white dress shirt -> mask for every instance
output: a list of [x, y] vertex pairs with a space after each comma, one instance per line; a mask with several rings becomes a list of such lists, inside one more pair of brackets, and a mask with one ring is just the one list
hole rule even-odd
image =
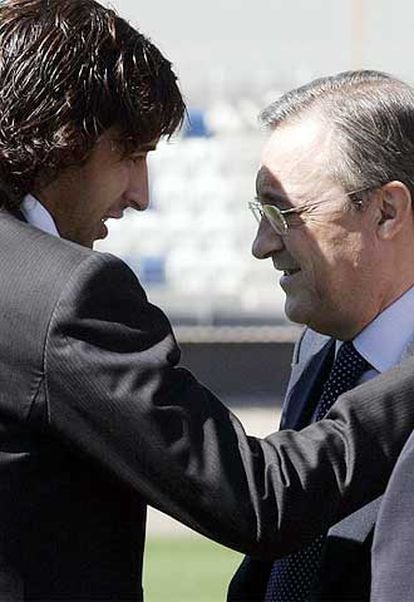
[[29, 194], [25, 196], [20, 209], [28, 223], [48, 233], [58, 237], [60, 236], [55, 223], [51, 215], [41, 203], [32, 195]]
[[[407, 355], [414, 353], [414, 285], [383, 311], [356, 336], [352, 341], [356, 349], [368, 362], [372, 368], [363, 373], [357, 384], [360, 385], [381, 373], [395, 366]], [[335, 357], [344, 341], [337, 340], [335, 347]], [[316, 419], [318, 408], [314, 409], [312, 421]]]
[[[383, 311], [354, 338], [353, 343], [358, 352], [368, 361], [373, 368], [363, 374], [358, 385], [395, 366], [407, 355], [414, 352], [414, 287], [413, 286]], [[338, 342], [337, 350], [342, 343]]]

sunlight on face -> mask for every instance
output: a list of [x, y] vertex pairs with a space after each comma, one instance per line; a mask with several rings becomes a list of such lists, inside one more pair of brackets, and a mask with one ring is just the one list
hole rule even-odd
[[[301, 215], [289, 216], [290, 228], [285, 237], [278, 236], [266, 221], [262, 220], [253, 247], [253, 253], [260, 258], [271, 257], [276, 269], [284, 271], [280, 283], [286, 294], [285, 312], [292, 321], [308, 325], [323, 333], [345, 338], [359, 329], [377, 311], [378, 297], [381, 291], [376, 281], [377, 263], [375, 235], [368, 214], [347, 207], [346, 191], [329, 176], [328, 165], [335, 133], [313, 117], [289, 125], [284, 125], [273, 132], [263, 152], [262, 165], [257, 178], [257, 189], [258, 197], [281, 208], [293, 207], [308, 203], [316, 205]], [[367, 289], [373, 298], [367, 299]]]
[[85, 246], [92, 247], [95, 240], [103, 238], [108, 234], [104, 221], [109, 218], [121, 219], [126, 208], [131, 207], [138, 210], [145, 210], [148, 205], [148, 185], [147, 156], [148, 152], [155, 149], [155, 144], [143, 145], [128, 157], [124, 157], [116, 140], [116, 134], [109, 130], [100, 137], [86, 163], [80, 166], [69, 167], [61, 172], [55, 180], [37, 193], [38, 198], [49, 210], [53, 216], [61, 236]]

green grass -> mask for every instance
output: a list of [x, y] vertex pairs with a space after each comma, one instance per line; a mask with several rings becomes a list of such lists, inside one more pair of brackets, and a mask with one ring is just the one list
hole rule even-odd
[[197, 536], [180, 538], [151, 538], [147, 539], [144, 569], [144, 596], [145, 602], [224, 602], [226, 598], [227, 585], [243, 556], [208, 540]]

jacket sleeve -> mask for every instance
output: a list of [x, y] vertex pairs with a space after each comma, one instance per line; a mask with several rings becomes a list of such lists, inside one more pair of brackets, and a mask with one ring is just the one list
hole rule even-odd
[[299, 432], [283, 431], [262, 439], [247, 436], [236, 417], [186, 370], [178, 367], [179, 352], [168, 321], [161, 311], [150, 304], [132, 272], [120, 261], [109, 255], [90, 254], [78, 267], [64, 288], [55, 307], [49, 327], [45, 349], [46, 396], [49, 429], [69, 444], [74, 451], [101, 465], [154, 506], [183, 522], [201, 533], [241, 552], [266, 557], [285, 555], [382, 492], [398, 454], [414, 423], [414, 405], [411, 398], [414, 376], [411, 363], [356, 389], [339, 399], [326, 419]]

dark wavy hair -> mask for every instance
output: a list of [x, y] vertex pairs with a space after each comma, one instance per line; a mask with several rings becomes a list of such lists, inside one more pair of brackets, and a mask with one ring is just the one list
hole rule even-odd
[[117, 128], [123, 152], [127, 155], [139, 146], [164, 136], [171, 136], [182, 123], [186, 108], [171, 65], [152, 42], [115, 13], [92, 0], [3, 0], [0, 4], [0, 206], [9, 207], [17, 205], [26, 193], [32, 191], [37, 182], [50, 182], [62, 168], [85, 161], [100, 135], [112, 126]]

